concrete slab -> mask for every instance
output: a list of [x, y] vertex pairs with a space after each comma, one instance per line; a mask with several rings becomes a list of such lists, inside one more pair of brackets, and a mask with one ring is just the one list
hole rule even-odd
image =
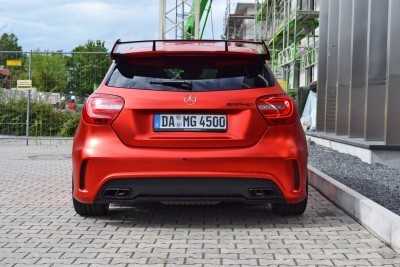
[[400, 253], [400, 216], [397, 215], [371, 200], [344, 185], [309, 165], [308, 167], [309, 171], [309, 183], [324, 195], [328, 199], [337, 205], [387, 244], [391, 246], [395, 250]]

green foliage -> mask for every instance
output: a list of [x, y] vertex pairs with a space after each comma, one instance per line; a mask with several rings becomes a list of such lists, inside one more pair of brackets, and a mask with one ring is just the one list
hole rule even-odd
[[16, 135], [20, 136], [25, 135], [26, 129], [25, 131], [26, 113], [26, 108], [27, 104], [26, 99], [17, 100], [11, 99], [7, 101], [5, 96], [1, 92], [0, 97], [0, 135]]
[[[79, 122], [80, 113], [59, 109], [45, 102], [33, 101], [30, 105], [30, 119], [29, 136], [57, 136], [70, 137], [74, 135], [77, 126]], [[0, 135], [13, 135], [24, 136], [26, 133], [26, 107], [27, 105], [26, 98], [18, 99], [7, 99], [7, 102], [0, 98]]]
[[[32, 79], [33, 87], [37, 87], [38, 91], [49, 92], [56, 92], [67, 95], [71, 94], [80, 97], [84, 97], [91, 94], [94, 88], [100, 84], [104, 77], [111, 63], [105, 46], [105, 42], [100, 40], [88, 40], [86, 44], [78, 46], [74, 49], [71, 56], [67, 56], [59, 52], [52, 52], [46, 51], [42, 52], [38, 49], [33, 52], [32, 57]], [[5, 33], [0, 36], [0, 51], [16, 51], [16, 53], [0, 53], [0, 65], [6, 65], [6, 61], [10, 59], [18, 59], [22, 61], [22, 66], [6, 67], [12, 71], [12, 87], [16, 87], [16, 80], [28, 79], [30, 60], [30, 55], [21, 53], [22, 47], [18, 45], [18, 39], [16, 35], [12, 33], [9, 34]]]
[[[71, 52], [84, 52], [81, 54], [72, 54], [72, 55], [69, 61], [70, 71], [70, 77], [68, 85], [69, 91], [73, 91], [77, 95], [82, 97], [92, 93], [94, 85], [100, 84], [104, 77], [110, 65], [110, 61], [104, 41], [96, 40], [97, 41], [89, 40], [86, 44], [77, 47]], [[83, 54], [86, 52], [103, 52], [98, 54]]]
[[[105, 45], [104, 41], [97, 40], [95, 41], [89, 40], [86, 44], [75, 47], [71, 56], [66, 56], [59, 52], [55, 53], [47, 51], [41, 52], [37, 49], [32, 55], [32, 77], [33, 87], [36, 87], [39, 92], [56, 92], [68, 95], [71, 90], [75, 96], [83, 97], [92, 93], [94, 85], [99, 85], [103, 79], [111, 63]], [[80, 114], [76, 112], [71, 112], [57, 108], [45, 102], [35, 101], [31, 101], [29, 136], [73, 136], [80, 119]], [[0, 135], [11, 135], [24, 136], [26, 133], [26, 108], [27, 104], [25, 96], [11, 98], [0, 92]], [[14, 33], [9, 34], [3, 33], [0, 38], [0, 51], [16, 51], [16, 53], [0, 53], [0, 65], [6, 65], [6, 60], [13, 59], [18, 59], [22, 61], [22, 66], [8, 67], [12, 73], [12, 87], [16, 87], [16, 80], [28, 79], [30, 55], [21, 54], [22, 47], [18, 45], [18, 38]]]
[[9, 69], [12, 73], [13, 80], [12, 87], [16, 87], [16, 79], [14, 79], [23, 75], [23, 68], [18, 66], [14, 67], [15, 66], [7, 66], [6, 67], [7, 60], [22, 60], [22, 65], [26, 64], [26, 57], [21, 53], [22, 51], [22, 47], [18, 45], [18, 39], [16, 35], [12, 33], [3, 33], [0, 38], [0, 51], [14, 51], [17, 53], [0, 53], [0, 65], [1, 65], [5, 66], [5, 68]]
[[4, 32], [0, 38], [0, 51], [22, 51], [22, 47], [18, 45], [18, 37], [13, 33], [8, 34]]
[[74, 136], [77, 126], [79, 123], [80, 117], [80, 113], [76, 113], [68, 113], [71, 115], [63, 124], [60, 130], [60, 136], [65, 137], [67, 137]]
[[41, 54], [39, 50], [35, 50], [32, 56], [32, 65], [35, 66], [32, 70], [32, 75], [33, 87], [37, 87], [38, 91], [47, 92], [56, 92], [63, 93], [66, 91], [68, 75], [67, 58], [61, 54], [54, 53], [50, 53], [47, 51]]

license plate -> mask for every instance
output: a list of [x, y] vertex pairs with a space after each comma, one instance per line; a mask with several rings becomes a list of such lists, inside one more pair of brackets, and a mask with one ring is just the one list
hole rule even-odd
[[153, 121], [153, 127], [154, 131], [203, 131], [226, 132], [227, 128], [227, 119], [226, 115], [197, 114], [155, 114]]

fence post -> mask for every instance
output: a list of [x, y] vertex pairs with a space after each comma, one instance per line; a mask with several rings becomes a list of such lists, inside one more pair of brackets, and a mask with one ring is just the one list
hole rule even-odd
[[26, 115], [27, 113], [26, 124], [26, 144], [28, 147], [29, 139], [29, 128], [30, 112], [30, 104], [31, 94], [31, 90], [28, 90], [27, 103], [27, 111]]
[[29, 77], [29, 80], [32, 80], [32, 49], [30, 52], [29, 67], [29, 75], [28, 73]]
[[[27, 147], [29, 143], [29, 130], [30, 112], [30, 104], [31, 94], [31, 90], [28, 90], [27, 103], [27, 107], [26, 130], [26, 143]], [[32, 80], [32, 50], [30, 51], [29, 68], [29, 80]]]

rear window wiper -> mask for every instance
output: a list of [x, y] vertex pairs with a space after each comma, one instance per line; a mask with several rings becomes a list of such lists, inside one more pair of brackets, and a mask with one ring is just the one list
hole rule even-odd
[[157, 84], [174, 87], [176, 88], [188, 90], [192, 90], [193, 86], [192, 82], [186, 81], [160, 81], [162, 82], [154, 81], [150, 81], [150, 84]]

